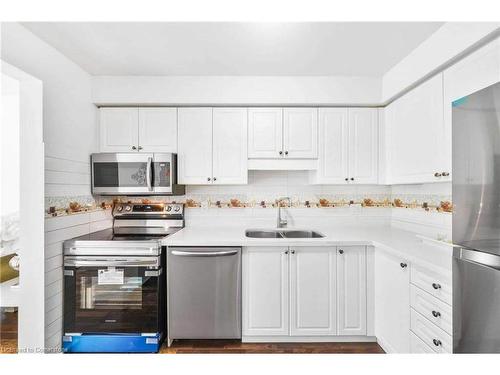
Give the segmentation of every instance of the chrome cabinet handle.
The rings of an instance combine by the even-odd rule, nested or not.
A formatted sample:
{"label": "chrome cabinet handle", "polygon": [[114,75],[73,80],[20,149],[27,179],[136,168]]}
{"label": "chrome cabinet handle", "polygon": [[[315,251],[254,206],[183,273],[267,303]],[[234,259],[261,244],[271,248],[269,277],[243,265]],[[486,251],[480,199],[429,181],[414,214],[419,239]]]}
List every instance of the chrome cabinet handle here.
{"label": "chrome cabinet handle", "polygon": [[342,254],[344,254],[344,250],[340,249],[339,248],[339,253]]}
{"label": "chrome cabinet handle", "polygon": [[345,177],[345,181],[348,181],[350,179],[346,178]]}
{"label": "chrome cabinet handle", "polygon": [[138,148],[135,146],[130,147],[133,149],[131,150],[135,150]]}
{"label": "chrome cabinet handle", "polygon": [[433,316],[437,318],[441,316],[440,312],[434,311],[433,309],[432,314]]}
{"label": "chrome cabinet handle", "polygon": [[352,177],[349,179],[352,181],[354,181],[354,178]]}
{"label": "chrome cabinet handle", "polygon": [[436,177],[440,177],[443,175],[441,173],[437,172],[433,175]]}
{"label": "chrome cabinet handle", "polygon": [[291,250],[291,254],[295,254],[295,250]]}
{"label": "chrome cabinet handle", "polygon": [[435,290],[441,289],[441,285],[436,283],[433,283],[432,286]]}
{"label": "chrome cabinet handle", "polygon": [[216,181],[218,179],[215,177],[214,176],[213,181]]}
{"label": "chrome cabinet handle", "polygon": [[142,150],[144,148],[142,146],[138,146],[138,150]]}
{"label": "chrome cabinet handle", "polygon": [[288,151],[285,151],[285,155],[288,155]]}
{"label": "chrome cabinet handle", "polygon": [[433,339],[433,344],[436,346],[441,346],[442,344],[442,342],[441,341],[437,339]]}
{"label": "chrome cabinet handle", "polygon": [[450,175],[449,172],[442,172],[442,176],[447,177]]}
{"label": "chrome cabinet handle", "polygon": [[406,268],[407,267],[407,263],[400,263],[400,267],[402,268]]}
{"label": "chrome cabinet handle", "polygon": [[283,155],[283,151],[279,151],[279,155]]}
{"label": "chrome cabinet handle", "polygon": [[211,181],[211,178],[209,177],[208,176],[207,181]]}
{"label": "chrome cabinet handle", "polygon": [[289,252],[287,249],[284,253],[284,254],[288,254]]}

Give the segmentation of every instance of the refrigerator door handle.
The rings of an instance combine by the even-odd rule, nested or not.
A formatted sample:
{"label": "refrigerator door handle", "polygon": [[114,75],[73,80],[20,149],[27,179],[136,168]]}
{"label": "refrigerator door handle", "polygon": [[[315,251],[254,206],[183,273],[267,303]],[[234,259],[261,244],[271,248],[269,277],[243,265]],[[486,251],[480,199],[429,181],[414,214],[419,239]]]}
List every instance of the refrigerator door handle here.
{"label": "refrigerator door handle", "polygon": [[472,250],[464,248],[460,248],[455,254],[455,257],[461,260],[472,262],[486,267],[492,268],[496,270],[500,270],[500,256],[494,255],[489,253]]}

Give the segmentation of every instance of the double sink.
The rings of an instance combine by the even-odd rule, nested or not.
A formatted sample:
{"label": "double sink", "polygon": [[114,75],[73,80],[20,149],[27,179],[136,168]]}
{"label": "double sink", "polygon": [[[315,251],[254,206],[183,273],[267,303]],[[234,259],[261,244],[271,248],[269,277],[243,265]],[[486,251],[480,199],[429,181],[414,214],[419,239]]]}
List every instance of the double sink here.
{"label": "double sink", "polygon": [[310,230],[295,230],[277,229],[275,230],[246,230],[245,233],[246,237],[252,238],[275,239],[285,239],[298,238],[296,239],[305,238],[321,238],[326,237],[318,232]]}

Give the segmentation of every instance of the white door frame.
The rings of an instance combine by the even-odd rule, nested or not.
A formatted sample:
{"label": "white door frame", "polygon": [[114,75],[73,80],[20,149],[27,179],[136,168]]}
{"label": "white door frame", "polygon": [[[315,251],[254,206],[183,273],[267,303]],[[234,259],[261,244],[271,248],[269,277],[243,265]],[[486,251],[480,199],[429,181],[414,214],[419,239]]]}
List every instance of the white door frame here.
{"label": "white door frame", "polygon": [[14,298],[17,294],[18,309],[18,348],[20,352],[39,352],[44,352],[45,326],[44,296],[45,284],[44,239],[44,155],[43,132],[43,95],[42,82],[19,69],[1,60],[1,69],[2,73],[18,81],[20,85],[20,112],[19,116],[20,152],[20,205],[19,209],[20,227],[20,248],[19,252],[20,261],[19,284],[12,293]]}

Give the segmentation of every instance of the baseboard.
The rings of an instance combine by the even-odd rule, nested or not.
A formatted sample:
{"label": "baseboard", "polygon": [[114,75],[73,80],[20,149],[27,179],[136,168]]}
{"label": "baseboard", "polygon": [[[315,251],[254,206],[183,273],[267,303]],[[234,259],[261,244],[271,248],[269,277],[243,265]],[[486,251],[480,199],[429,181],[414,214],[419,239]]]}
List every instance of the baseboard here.
{"label": "baseboard", "polygon": [[377,338],[374,336],[242,336],[242,342],[253,343],[284,343],[288,342],[293,343],[303,343],[326,342],[377,342]]}

